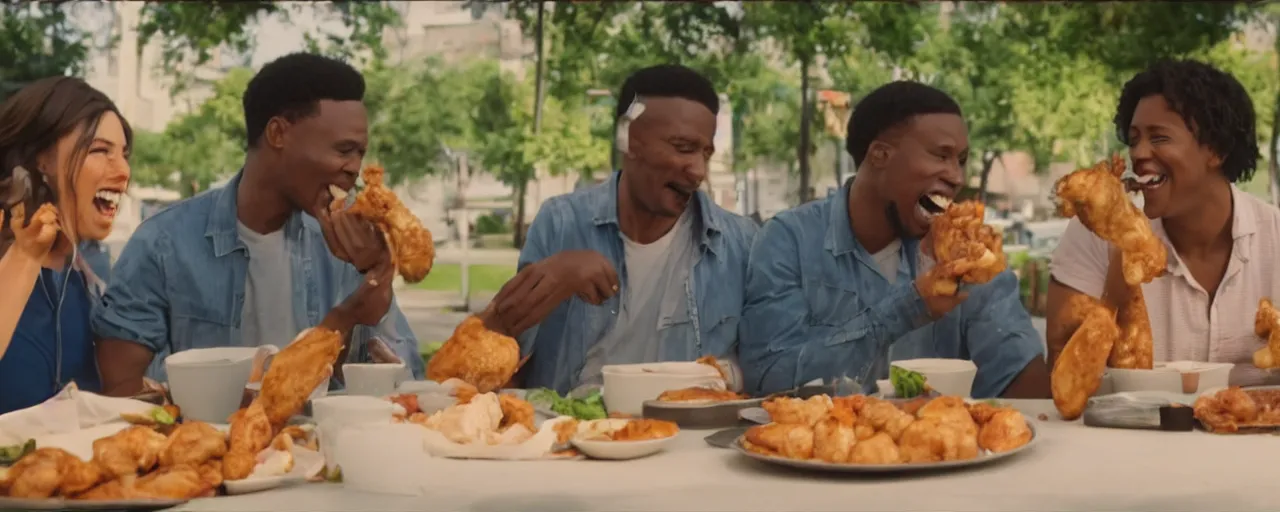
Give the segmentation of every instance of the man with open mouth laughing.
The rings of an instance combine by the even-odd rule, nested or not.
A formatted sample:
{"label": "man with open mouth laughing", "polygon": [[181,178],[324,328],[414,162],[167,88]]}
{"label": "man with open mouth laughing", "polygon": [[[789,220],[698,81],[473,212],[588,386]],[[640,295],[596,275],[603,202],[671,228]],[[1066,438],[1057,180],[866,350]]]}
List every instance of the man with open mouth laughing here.
{"label": "man with open mouth laughing", "polygon": [[967,129],[958,104],[944,92],[915,82],[900,81],[884,85],[858,102],[849,120],[847,147],[858,172],[836,195],[783,212],[765,224],[751,251],[741,335],[740,357],[749,393],[775,393],[817,380],[852,378],[870,392],[875,380],[888,378],[889,361],[920,358],[971,359],[979,369],[971,390],[974,397],[1048,397],[1048,373],[1040,338],[1020,300],[1017,278],[1009,271],[953,297],[934,295],[934,281],[953,278],[922,256],[921,239],[927,237],[933,217],[945,210],[960,189],[969,149]]}
{"label": "man with open mouth laughing", "polygon": [[616,145],[623,157],[620,169],[601,184],[552,199],[542,205],[530,228],[519,260],[520,272],[497,296],[484,316],[488,327],[520,338],[523,354],[532,356],[521,375],[525,387],[550,387],[563,393],[582,384],[600,384],[603,365],[665,361],[692,361],[707,354],[721,359],[731,355],[736,345],[747,251],[757,227],[753,221],[721,209],[701,190],[713,151],[720,100],[711,83],[692,69],[674,65],[662,65],[639,70],[626,80],[618,96]]}
{"label": "man with open mouth laughing", "polygon": [[[1165,275],[1141,286],[1151,327],[1154,363],[1181,360],[1236,363],[1229,382],[1234,385],[1280,384],[1280,374],[1253,367],[1252,354],[1267,343],[1254,334],[1254,318],[1261,298],[1280,299],[1280,275],[1274,266],[1280,242],[1280,210],[1234,185],[1252,178],[1259,154],[1254,103],[1238,79],[1203,62],[1166,60],[1135,75],[1122,89],[1114,120],[1117,136],[1129,147],[1128,189],[1143,198],[1143,209],[1155,235],[1167,245],[1168,263]],[[1130,292],[1119,273],[1118,253],[1074,218],[1061,238],[1052,260],[1052,280],[1048,289],[1048,341],[1051,357],[1064,347],[1071,334],[1072,323],[1062,316],[1073,295],[1082,294],[1102,298],[1115,308],[1128,302]]]}
{"label": "man with open mouth laughing", "polygon": [[350,344],[334,368],[335,381],[340,383],[343,362],[379,362],[376,347],[383,342],[390,344],[398,357],[419,378],[425,373],[414,336],[392,297],[393,263],[383,238],[370,223],[346,212],[328,212],[335,188],[347,191],[355,184],[368,141],[364,78],[346,62],[298,52],[266,64],[248,84],[243,100],[248,148],[242,169],[226,185],[181,202],[145,220],[129,240],[113,269],[113,278],[94,317],[104,392],[118,396],[134,395],[143,389],[145,375],[163,381],[165,356],[187,349],[233,346],[288,345],[300,331],[320,324],[343,333]]}

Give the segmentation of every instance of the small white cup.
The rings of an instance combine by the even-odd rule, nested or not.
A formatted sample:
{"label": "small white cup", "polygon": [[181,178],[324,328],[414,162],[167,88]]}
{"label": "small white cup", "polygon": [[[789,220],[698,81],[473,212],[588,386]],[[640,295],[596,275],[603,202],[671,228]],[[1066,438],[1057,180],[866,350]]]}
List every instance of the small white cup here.
{"label": "small white cup", "polygon": [[365,396],[339,396],[320,397],[312,402],[312,415],[316,422],[319,434],[321,454],[325,456],[326,466],[331,470],[335,464],[335,447],[341,431],[352,426],[368,424],[390,424],[396,407],[392,402],[383,399]]}
{"label": "small white cup", "polygon": [[404,374],[405,365],[401,363],[351,363],[342,365],[347,394],[354,396],[370,396],[381,397],[394,393]]}

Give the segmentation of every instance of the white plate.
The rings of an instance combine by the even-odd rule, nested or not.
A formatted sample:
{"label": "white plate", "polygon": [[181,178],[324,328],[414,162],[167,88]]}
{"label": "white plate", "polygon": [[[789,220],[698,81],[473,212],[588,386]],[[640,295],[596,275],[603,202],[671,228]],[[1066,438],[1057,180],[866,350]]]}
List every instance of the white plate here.
{"label": "white plate", "polygon": [[1027,417],[1027,423],[1032,433],[1032,439],[1026,444],[1008,452],[985,454],[971,460],[887,465],[861,464],[839,464],[813,460],[802,460],[759,454],[748,450],[742,446],[743,436],[733,443],[733,449],[747,457],[768,463],[802,469],[827,472],[862,473],[893,473],[927,471],[975,466],[986,464],[1013,456],[1033,447],[1039,441],[1038,430],[1033,420]]}
{"label": "white plate", "polygon": [[674,440],[675,436],[665,438],[635,441],[618,441],[590,440],[579,438],[571,438],[571,444],[585,455],[593,459],[616,460],[626,460],[639,458],[655,454],[663,450]]}
{"label": "white plate", "polygon": [[747,398],[749,399],[727,400],[722,401],[710,400],[676,401],[671,401],[651,400],[644,402],[644,406],[651,407],[673,409],[694,409],[727,406],[750,407],[759,406],[766,398]]}
{"label": "white plate", "polygon": [[0,497],[0,510],[50,510],[73,511],[122,510],[138,511],[161,510],[177,506],[185,503],[189,500],[155,499],[115,500],[68,500],[55,498],[51,499],[25,499]]}

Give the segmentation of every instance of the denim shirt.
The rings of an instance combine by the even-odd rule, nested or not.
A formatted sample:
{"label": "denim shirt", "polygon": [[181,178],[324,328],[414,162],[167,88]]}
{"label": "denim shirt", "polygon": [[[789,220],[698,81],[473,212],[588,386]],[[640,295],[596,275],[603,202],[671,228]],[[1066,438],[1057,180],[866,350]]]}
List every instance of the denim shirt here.
{"label": "denim shirt", "polygon": [[[617,270],[621,288],[619,293],[598,307],[573,296],[561,304],[541,323],[520,335],[522,354],[532,355],[523,371],[526,388],[547,387],[565,393],[577,385],[585,363],[587,350],[602,339],[614,326],[627,280],[625,252],[618,221],[617,198],[619,172],[615,172],[606,182],[551,199],[544,203],[530,226],[526,242],[519,259],[520,269],[562,251],[591,250],[601,253]],[[758,228],[754,221],[719,208],[699,190],[689,207],[697,208],[693,232],[698,238],[692,271],[683,285],[687,302],[682,307],[666,308],[659,322],[660,356],[663,361],[690,361],[707,354],[720,358],[735,356],[748,250]]]}
{"label": "denim shirt", "polygon": [[968,299],[937,321],[931,321],[925,303],[912,283],[918,274],[919,240],[902,239],[901,261],[894,285],[885,278],[871,255],[855,240],[848,217],[847,186],[839,194],[783,212],[766,223],[751,250],[741,335],[740,359],[748,392],[769,393],[792,388],[816,379],[870,377],[863,382],[865,392],[872,391],[874,380],[888,378],[888,361],[921,358],[952,358],[973,360],[979,369],[971,392],[974,397],[997,397],[1033,358],[1044,356],[1043,344],[1020,300],[1017,278],[1010,272],[1003,272],[990,282],[968,288]]}
{"label": "denim shirt", "polygon": [[[133,234],[117,260],[101,306],[94,313],[92,327],[99,338],[133,341],[148,347],[156,356],[147,372],[150,378],[165,381],[164,357],[186,349],[244,345],[240,332],[249,254],[237,231],[237,190],[241,180],[240,173],[224,187],[208,191],[174,205],[146,219]],[[328,312],[358,288],[364,278],[353,266],[331,255],[316,219],[296,211],[283,227],[292,262],[293,315],[296,326],[317,326]],[[387,342],[417,378],[422,378],[424,370],[417,343],[404,316],[395,302],[377,327],[357,326],[352,333],[348,362],[370,362],[364,342],[375,336]]]}

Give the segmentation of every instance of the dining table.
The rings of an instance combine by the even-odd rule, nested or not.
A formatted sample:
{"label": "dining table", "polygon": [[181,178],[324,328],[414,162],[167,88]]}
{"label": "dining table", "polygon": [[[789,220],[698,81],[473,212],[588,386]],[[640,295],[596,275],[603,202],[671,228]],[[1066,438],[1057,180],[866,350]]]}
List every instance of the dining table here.
{"label": "dining table", "polygon": [[1278,506],[1275,475],[1270,473],[1280,456],[1280,435],[1216,435],[1202,431],[1178,432],[1100,428],[1061,420],[1050,400],[1004,400],[1035,422],[1037,440],[1032,447],[1004,460],[942,471],[883,474],[811,472],[760,462],[729,449],[711,447],[703,439],[714,431],[684,430],[663,453],[628,461],[564,460],[508,461],[432,459],[419,476],[425,484],[420,495],[375,494],[346,488],[340,483],[310,483],[251,494],[194,500],[171,510],[182,511],[341,512],[394,511],[551,512],[598,511],[841,511],[1056,511],[1271,511]]}

